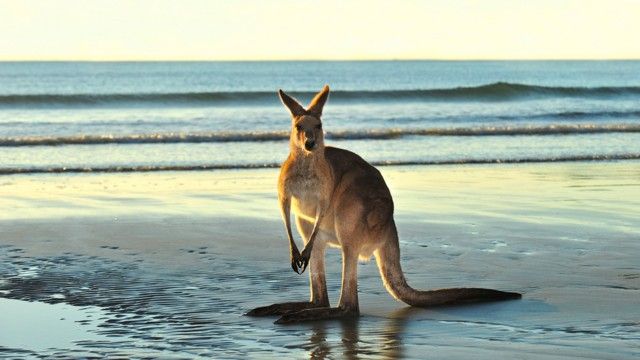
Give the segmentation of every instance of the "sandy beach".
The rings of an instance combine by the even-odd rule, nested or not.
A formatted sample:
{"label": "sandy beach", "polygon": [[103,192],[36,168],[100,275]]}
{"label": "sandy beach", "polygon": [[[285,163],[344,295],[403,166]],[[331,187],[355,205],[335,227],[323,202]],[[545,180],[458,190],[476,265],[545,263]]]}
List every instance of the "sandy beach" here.
{"label": "sandy beach", "polygon": [[[637,161],[607,162],[381,167],[395,201],[404,270],[411,285],[417,288],[475,286],[522,292],[523,300],[452,308],[414,309],[392,299],[383,289],[374,260],[359,266],[361,318],[351,321],[330,321],[284,326],[272,324],[275,318],[248,318],[242,314],[257,305],[308,298],[308,277],[290,271],[288,250],[276,203],[277,169],[111,174],[54,174],[1,176],[0,186],[0,356],[14,357],[253,358],[400,358],[637,359],[640,354],[640,165]],[[328,285],[333,305],[339,296],[340,256],[335,249],[328,251]]]}

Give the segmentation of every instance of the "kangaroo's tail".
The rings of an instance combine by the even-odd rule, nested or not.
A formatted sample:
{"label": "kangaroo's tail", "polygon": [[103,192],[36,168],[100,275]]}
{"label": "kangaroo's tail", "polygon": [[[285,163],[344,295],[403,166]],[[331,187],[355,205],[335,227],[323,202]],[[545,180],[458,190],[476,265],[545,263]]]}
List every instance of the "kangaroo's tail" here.
{"label": "kangaroo's tail", "polygon": [[452,288],[424,291],[416,290],[408,285],[404,276],[400,263],[400,254],[397,233],[393,225],[393,238],[375,252],[376,260],[385,286],[388,291],[393,297],[406,303],[412,306],[421,307],[425,307],[445,305],[452,305],[477,302],[485,302],[515,299],[521,298],[521,294],[490,289],[480,288]]}

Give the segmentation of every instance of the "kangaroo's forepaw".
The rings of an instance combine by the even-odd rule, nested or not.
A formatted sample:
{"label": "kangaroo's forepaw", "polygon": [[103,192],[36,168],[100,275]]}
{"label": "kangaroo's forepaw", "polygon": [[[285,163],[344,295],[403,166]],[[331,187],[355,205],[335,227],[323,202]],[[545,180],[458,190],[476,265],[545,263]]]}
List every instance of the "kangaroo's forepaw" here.
{"label": "kangaroo's forepaw", "polygon": [[292,302],[272,304],[272,305],[260,307],[253,309],[244,314],[247,316],[253,316],[258,317],[262,316],[283,315],[289,313],[321,306],[307,301],[305,302]]}
{"label": "kangaroo's forepaw", "polygon": [[325,307],[321,308],[312,308],[289,313],[285,314],[274,323],[279,324],[287,324],[300,322],[333,319],[337,319],[355,317],[359,316],[359,312],[356,310],[351,310],[339,308],[334,308]]}
{"label": "kangaroo's forepaw", "polygon": [[304,251],[300,254],[292,254],[291,259],[291,264],[293,269],[296,273],[301,274],[305,271],[309,263],[310,256],[310,252],[306,251]]}

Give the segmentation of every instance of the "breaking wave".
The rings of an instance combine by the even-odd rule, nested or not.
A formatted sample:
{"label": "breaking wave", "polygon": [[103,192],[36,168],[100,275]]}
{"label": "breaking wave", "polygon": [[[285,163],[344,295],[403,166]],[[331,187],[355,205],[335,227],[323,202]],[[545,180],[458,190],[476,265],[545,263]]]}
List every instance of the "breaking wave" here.
{"label": "breaking wave", "polygon": [[[605,98],[624,96],[640,96],[640,87],[635,86],[617,87],[608,86],[598,87],[567,87],[532,85],[505,82],[498,82],[479,86],[432,89],[364,91],[332,91],[332,101],[347,102],[352,100],[367,101],[381,101],[390,100],[394,101],[473,100],[503,101],[514,100],[530,97],[572,97]],[[275,90],[273,91],[223,92],[148,93],[82,94],[10,94],[0,95],[0,107],[93,106],[136,106],[148,104],[153,105],[200,105],[266,103],[277,103]],[[311,98],[316,92],[292,92],[292,95],[304,98]]]}
{"label": "breaking wave", "polygon": [[[564,125],[518,126],[487,126],[464,128],[445,128],[387,129],[328,131],[325,136],[328,140],[381,140],[396,139],[409,136],[500,136],[585,134],[606,133],[640,133],[640,124],[571,124]],[[124,144],[198,143],[283,141],[289,138],[289,131],[266,131],[262,132],[220,132],[198,133],[165,133],[114,135],[109,134],[97,135],[45,136],[11,137],[0,138],[0,147],[38,146],[79,145]]]}

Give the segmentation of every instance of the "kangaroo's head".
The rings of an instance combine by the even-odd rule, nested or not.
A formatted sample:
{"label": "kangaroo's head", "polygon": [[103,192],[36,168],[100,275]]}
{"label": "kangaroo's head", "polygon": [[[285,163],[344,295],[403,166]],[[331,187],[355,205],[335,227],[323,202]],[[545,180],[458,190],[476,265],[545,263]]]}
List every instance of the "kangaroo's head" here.
{"label": "kangaroo's head", "polygon": [[324,150],[324,137],[322,127],[321,117],[323,108],[329,96],[329,88],[326,84],[323,89],[315,96],[306,109],[295,99],[288,95],[283,91],[279,89],[279,95],[282,102],[290,111],[292,118],[292,125],[290,143],[293,151],[295,149],[301,151],[306,155],[310,155],[315,152]]}

